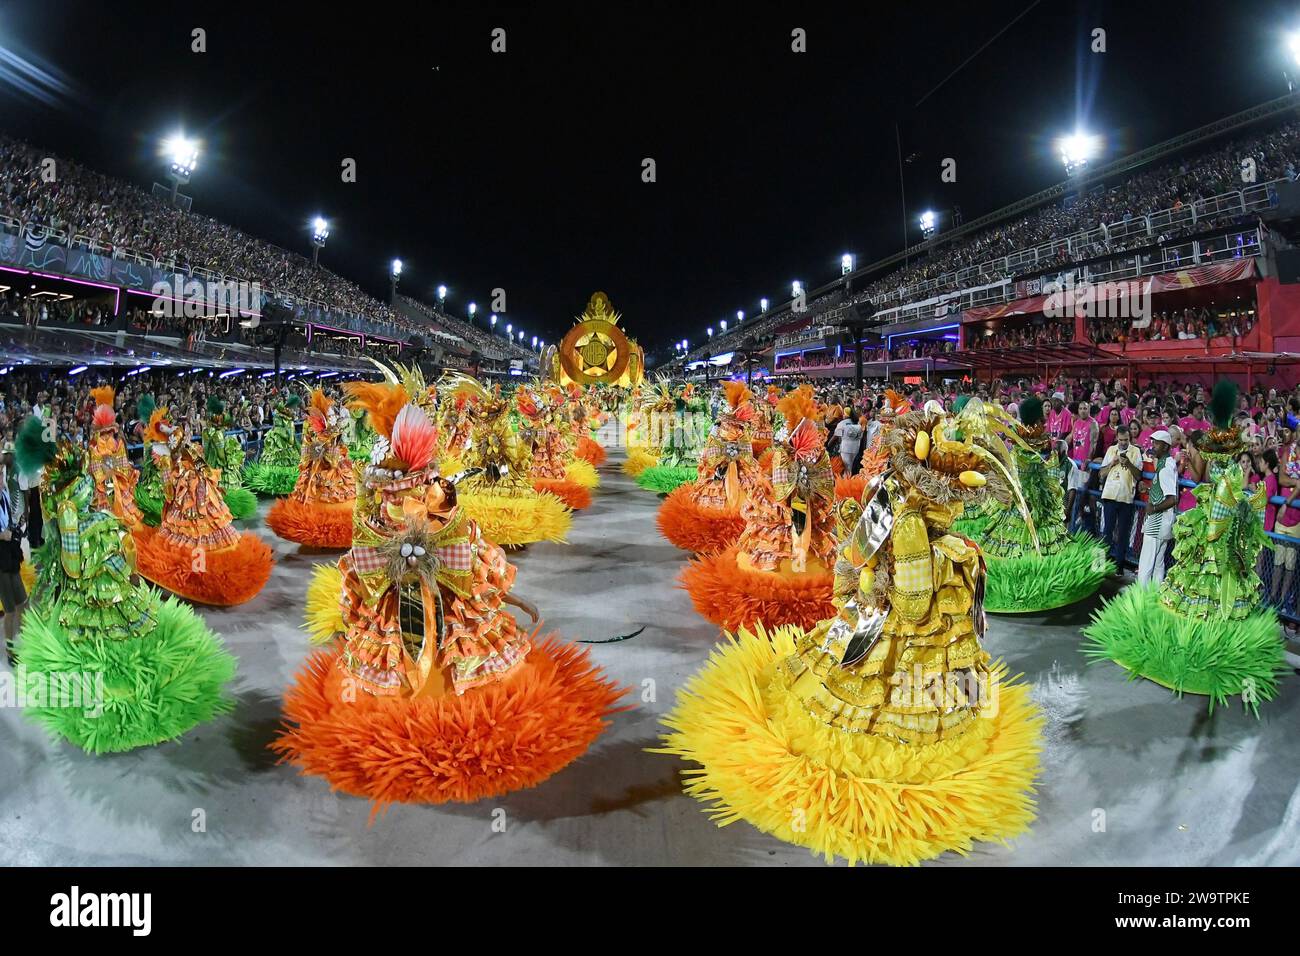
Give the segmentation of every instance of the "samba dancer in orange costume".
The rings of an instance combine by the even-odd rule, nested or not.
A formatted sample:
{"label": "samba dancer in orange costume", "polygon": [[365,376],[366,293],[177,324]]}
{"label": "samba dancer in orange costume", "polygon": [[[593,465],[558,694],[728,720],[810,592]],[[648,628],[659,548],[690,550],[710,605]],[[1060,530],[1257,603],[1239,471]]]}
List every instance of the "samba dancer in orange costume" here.
{"label": "samba dancer in orange costume", "polygon": [[161,523],[157,529],[145,527],[135,530],[139,571],[147,580],[194,602],[222,606],[238,605],[254,597],[268,581],[273,560],[271,550],[255,533],[236,530],[221,491],[219,470],[207,466],[201,447],[169,421],[166,407],[154,410],[145,432],[145,440],[163,480],[164,502]]}
{"label": "samba dancer in orange costume", "polygon": [[286,498],[277,500],[268,513],[267,523],[279,537],[313,547],[326,548],[347,548],[352,541],[352,515],[356,494],[356,480],[345,437],[350,416],[318,388],[313,391],[310,405],[303,429],[303,443],[299,478],[292,493]]}
{"label": "samba dancer in orange costume", "polygon": [[677,547],[700,555],[725,549],[735,542],[745,527],[739,511],[746,495],[762,481],[762,473],[753,455],[751,430],[756,414],[748,388],[740,382],[725,382],[724,387],[728,404],[707,439],[699,458],[698,477],[694,483],[680,486],[667,496],[660,508],[657,520],[660,533]]}
{"label": "samba dancer in orange costume", "polygon": [[[532,453],[530,480],[535,490],[555,495],[573,510],[581,510],[590,506],[592,498],[589,487],[575,480],[571,471],[575,458],[571,436],[571,424],[567,419],[562,392],[552,386],[536,392],[521,386],[515,394],[516,407],[523,418],[525,440],[530,442]],[[590,464],[584,461],[587,471],[592,471]]]}
{"label": "samba dancer in orange costume", "polygon": [[833,613],[834,500],[832,471],[825,447],[826,433],[817,420],[816,404],[810,386],[802,386],[778,403],[786,423],[785,436],[774,448],[772,477],[765,477],[746,497],[740,513],[746,525],[735,547],[694,560],[683,572],[682,581],[700,614],[731,632],[742,626],[796,624],[809,627]]}
{"label": "samba dancer in orange costume", "polygon": [[308,626],[315,642],[332,644],[311,658],[286,696],[285,711],[291,728],[272,746],[308,774],[324,776],[334,788],[375,801],[376,809],[392,802],[467,802],[535,785],[576,759],[598,736],[622,692],[593,668],[586,653],[553,637],[538,641],[518,624],[506,605],[522,608],[536,624],[537,611],[510,595],[516,573],[499,547],[485,538],[458,503],[456,477],[440,476],[435,458],[436,430],[425,407],[398,382],[382,384],[354,383],[344,386],[351,402],[365,406],[380,437],[360,483],[352,548],[334,567],[319,571],[308,598]]}
{"label": "samba dancer in orange costume", "polygon": [[89,452],[89,470],[94,482],[93,509],[110,512],[131,531],[143,525],[143,516],[134,498],[139,475],[127,457],[126,447],[114,410],[115,391],[111,386],[106,385],[90,390],[95,403]]}

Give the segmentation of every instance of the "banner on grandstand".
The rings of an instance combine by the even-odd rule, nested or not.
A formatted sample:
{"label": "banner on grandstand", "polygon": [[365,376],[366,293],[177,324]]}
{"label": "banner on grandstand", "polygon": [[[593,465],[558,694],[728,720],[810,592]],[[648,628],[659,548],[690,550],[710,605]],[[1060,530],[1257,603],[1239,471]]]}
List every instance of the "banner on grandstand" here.
{"label": "banner on grandstand", "polygon": [[962,323],[980,322],[1006,317],[1039,314],[1049,310],[1057,312],[1062,306],[1072,315],[1076,309],[1082,312],[1086,303],[1102,300],[1125,298],[1144,298],[1156,294],[1258,278],[1258,272],[1255,260],[1242,258],[1220,263],[1212,263],[1189,269],[1155,275],[1149,278],[1067,287],[1064,292],[1043,287],[1038,294],[1020,298],[1004,304],[968,309],[962,315]]}

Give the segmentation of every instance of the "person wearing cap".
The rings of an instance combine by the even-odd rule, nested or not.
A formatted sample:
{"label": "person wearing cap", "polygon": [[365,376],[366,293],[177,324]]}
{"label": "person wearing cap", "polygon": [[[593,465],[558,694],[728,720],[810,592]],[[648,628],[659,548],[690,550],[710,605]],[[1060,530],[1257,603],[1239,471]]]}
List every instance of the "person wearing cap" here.
{"label": "person wearing cap", "polygon": [[1152,456],[1155,462],[1153,479],[1150,484],[1146,514],[1143,524],[1143,536],[1137,579],[1139,585],[1160,584],[1164,581],[1167,544],[1172,538],[1178,500],[1178,483],[1177,466],[1170,454],[1171,436],[1167,430],[1159,429],[1150,436]]}

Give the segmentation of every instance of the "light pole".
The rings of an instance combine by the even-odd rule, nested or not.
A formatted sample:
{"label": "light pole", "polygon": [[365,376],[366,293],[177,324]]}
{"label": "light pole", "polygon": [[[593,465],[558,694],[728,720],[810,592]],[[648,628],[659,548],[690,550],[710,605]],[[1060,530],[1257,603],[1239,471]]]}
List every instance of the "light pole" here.
{"label": "light pole", "polygon": [[317,267],[319,253],[330,233],[328,222],[322,217],[318,216],[314,218],[312,225],[313,227],[312,239],[313,251],[313,267]]}
{"label": "light pole", "polygon": [[470,302],[468,306],[468,313],[470,324],[473,325],[474,319],[477,309],[476,303]]}
{"label": "light pole", "polygon": [[196,166],[199,149],[197,142],[186,138],[183,134],[177,133],[163,142],[163,154],[169,162],[169,176],[172,181],[170,203],[174,208],[177,204],[179,185],[188,184],[193,171]]}
{"label": "light pole", "polygon": [[760,299],[760,311],[765,313],[768,309],[769,301],[766,297]]}
{"label": "light pole", "polygon": [[490,315],[490,331],[494,333],[497,324],[498,318],[497,314],[494,313]]}
{"label": "light pole", "polygon": [[437,294],[439,309],[442,310],[445,308],[445,301],[447,294],[447,288],[444,284],[437,287]]}
{"label": "light pole", "polygon": [[390,304],[395,303],[397,286],[402,272],[403,265],[401,259],[395,258],[391,261],[390,272]]}

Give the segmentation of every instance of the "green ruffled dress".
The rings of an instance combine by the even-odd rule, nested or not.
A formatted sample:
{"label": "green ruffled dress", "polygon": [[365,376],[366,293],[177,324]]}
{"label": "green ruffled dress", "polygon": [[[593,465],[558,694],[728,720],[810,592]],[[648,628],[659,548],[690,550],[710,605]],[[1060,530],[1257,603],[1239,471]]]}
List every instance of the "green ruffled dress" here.
{"label": "green ruffled dress", "polygon": [[636,480],[639,486],[661,495],[667,495],[681,485],[695,481],[698,476],[698,454],[711,425],[708,414],[702,407],[691,404],[683,415],[680,424],[674,428],[661,450],[657,464],[643,470]]}
{"label": "green ruffled dress", "polygon": [[985,524],[977,539],[986,555],[988,570],[986,582],[985,609],[995,613],[1023,613],[1043,611],[1068,605],[1093,595],[1114,567],[1107,556],[1104,544],[1086,533],[1071,535],[1066,531],[1060,461],[1054,451],[1046,459],[1034,449],[1016,448],[1015,453],[1021,492],[1032,516],[1039,547],[1035,550],[1029,528],[1017,507],[974,516]]}
{"label": "green ruffled dress", "polygon": [[1180,694],[1187,692],[1209,696],[1211,709],[1238,694],[1246,707],[1257,713],[1258,704],[1276,696],[1278,678],[1287,672],[1281,628],[1274,609],[1264,603],[1263,586],[1254,568],[1262,548],[1273,546],[1262,526],[1267,497],[1263,483],[1249,490],[1234,454],[1202,452],[1208,464],[1207,481],[1193,489],[1197,506],[1179,515],[1174,526],[1173,566],[1160,586],[1131,586],[1106,605],[1084,631],[1089,643],[1084,652],[1093,661],[1105,659],[1121,664],[1135,677],[1145,677]]}
{"label": "green ruffled dress", "polygon": [[257,497],[243,484],[243,474],[245,454],[242,443],[238,435],[227,434],[224,428],[218,425],[211,424],[202,431],[202,442],[205,460],[210,467],[220,470],[219,484],[226,504],[235,520],[246,520],[257,513]]}
{"label": "green ruffled dress", "polygon": [[258,460],[245,466],[244,477],[247,486],[259,494],[282,496],[290,494],[297,483],[301,453],[293,420],[287,413],[276,413],[273,424],[264,437],[262,451]]}
{"label": "green ruffled dress", "polygon": [[134,581],[130,537],[112,514],[91,509],[93,482],[84,474],[59,491],[44,496],[43,506],[53,531],[37,558],[40,575],[31,608],[24,616],[16,647],[20,665],[17,681],[26,703],[25,713],[55,734],[92,753],[122,752],[176,738],[194,726],[231,709],[233,702],[224,689],[235,674],[235,660],[188,605]]}

